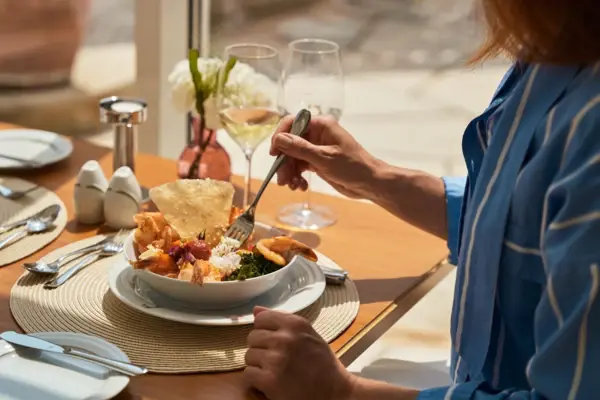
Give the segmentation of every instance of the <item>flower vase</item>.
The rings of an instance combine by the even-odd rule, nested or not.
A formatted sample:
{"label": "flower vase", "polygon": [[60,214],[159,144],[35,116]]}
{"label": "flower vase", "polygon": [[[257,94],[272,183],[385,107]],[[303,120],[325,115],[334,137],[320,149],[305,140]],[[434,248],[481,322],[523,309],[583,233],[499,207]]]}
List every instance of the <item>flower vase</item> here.
{"label": "flower vase", "polygon": [[179,158],[178,165],[178,176],[182,179],[210,179],[226,181],[230,181],[231,175],[231,160],[229,155],[225,149],[218,143],[216,130],[205,128],[200,133],[200,118],[194,117],[192,121],[193,141],[184,149]]}

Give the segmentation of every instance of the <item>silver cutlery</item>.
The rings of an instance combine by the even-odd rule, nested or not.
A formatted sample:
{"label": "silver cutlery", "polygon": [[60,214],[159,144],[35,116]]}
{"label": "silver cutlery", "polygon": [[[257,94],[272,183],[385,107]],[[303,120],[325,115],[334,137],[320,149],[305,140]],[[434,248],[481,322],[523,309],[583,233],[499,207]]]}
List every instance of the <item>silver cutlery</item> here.
{"label": "silver cutlery", "polygon": [[19,227],[26,225],[28,221],[34,219],[39,218],[43,218],[49,215],[53,215],[55,212],[57,215],[60,210],[60,206],[56,205],[52,205],[47,207],[35,214],[21,220],[10,223],[0,226],[0,234],[4,233]]}
{"label": "silver cutlery", "polygon": [[0,185],[0,197],[2,197],[11,200],[16,200],[20,199],[24,197],[29,193],[39,188],[37,185],[25,190],[15,190],[10,188],[3,185]]}
{"label": "silver cutlery", "polygon": [[129,363],[115,360],[82,351],[66,346],[61,346],[29,335],[21,334],[11,331],[0,333],[0,338],[13,345],[24,347],[41,351],[63,354],[72,357],[91,362],[128,376],[137,376],[146,374],[149,371],[145,368]]}
{"label": "silver cutlery", "polygon": [[12,233],[0,241],[0,250],[1,250],[31,234],[41,233],[52,227],[60,211],[60,206],[54,205],[47,208],[30,219],[26,220],[25,225],[23,228]]}
{"label": "silver cutlery", "polygon": [[[282,154],[277,157],[257,193],[252,203],[244,213],[238,217],[225,233],[225,236],[237,240],[241,244],[245,243],[254,230],[255,222],[255,214],[256,208],[261,197],[271,180],[277,171],[287,160],[287,156]],[[311,119],[311,113],[305,109],[301,109],[296,116],[293,122],[290,132],[292,135],[305,136]]]}
{"label": "silver cutlery", "polygon": [[98,250],[88,255],[57,277],[43,284],[45,289],[55,289],[62,285],[83,269],[95,262],[100,258],[112,256],[122,252],[124,245],[123,243],[126,236],[124,233],[118,233],[114,239],[103,244],[103,246]]}
{"label": "silver cutlery", "polygon": [[45,282],[43,287],[46,289],[53,289],[57,288],[66,282],[77,273],[86,267],[97,261],[101,257],[102,253],[101,251],[96,251],[91,254],[87,256],[70,268],[64,273],[53,279],[49,281]]}
{"label": "silver cutlery", "polygon": [[348,275],[348,271],[342,270],[334,269],[322,266],[317,263],[324,274],[327,284],[336,285],[341,285],[345,282]]}
{"label": "silver cutlery", "polygon": [[47,263],[43,261],[39,261],[32,263],[27,263],[23,264],[23,267],[30,272],[38,274],[56,274],[60,268],[72,260],[74,256],[81,256],[94,251],[100,250],[104,244],[113,239],[107,237],[99,242],[80,249],[75,250],[63,255],[54,261]]}

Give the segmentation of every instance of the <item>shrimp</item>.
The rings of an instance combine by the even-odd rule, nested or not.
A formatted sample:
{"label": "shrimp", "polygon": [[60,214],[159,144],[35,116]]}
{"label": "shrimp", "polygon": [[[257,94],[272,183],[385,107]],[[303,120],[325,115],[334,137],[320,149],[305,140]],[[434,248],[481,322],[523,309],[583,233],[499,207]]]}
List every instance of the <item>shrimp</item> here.
{"label": "shrimp", "polygon": [[159,238],[151,243],[156,248],[160,248],[167,253],[173,245],[175,241],[176,243],[180,238],[178,234],[169,226],[166,226],[159,234]]}
{"label": "shrimp", "polygon": [[161,212],[146,212],[145,215],[153,219],[156,224],[158,228],[158,229],[162,231],[168,224],[164,216]]}
{"label": "shrimp", "polygon": [[151,243],[155,248],[160,248],[167,252],[172,243],[180,238],[175,231],[169,226],[161,213],[157,212],[147,212],[134,215],[134,220],[138,227],[135,231],[134,236],[135,243],[138,245],[137,251],[141,253],[147,250],[148,247]]}
{"label": "shrimp", "polygon": [[306,245],[287,236],[279,236],[275,237],[262,239],[257,242],[255,249],[263,255],[267,259],[278,265],[283,266],[290,262],[295,255],[299,255],[311,261],[316,262],[318,258],[314,251]]}
{"label": "shrimp", "polygon": [[142,253],[146,250],[149,245],[155,240],[160,231],[156,223],[153,218],[145,213],[144,213],[134,215],[134,220],[138,226],[134,234],[134,240],[138,246],[138,250]]}

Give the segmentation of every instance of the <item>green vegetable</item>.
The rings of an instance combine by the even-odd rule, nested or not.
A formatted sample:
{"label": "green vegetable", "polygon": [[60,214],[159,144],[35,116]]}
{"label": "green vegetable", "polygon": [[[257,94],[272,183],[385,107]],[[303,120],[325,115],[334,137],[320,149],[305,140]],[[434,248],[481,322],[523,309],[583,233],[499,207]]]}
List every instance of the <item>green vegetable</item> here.
{"label": "green vegetable", "polygon": [[226,278],[229,281],[241,280],[240,281],[265,275],[277,271],[280,267],[280,266],[271,261],[266,259],[262,254],[254,253],[245,253],[241,255],[240,267]]}

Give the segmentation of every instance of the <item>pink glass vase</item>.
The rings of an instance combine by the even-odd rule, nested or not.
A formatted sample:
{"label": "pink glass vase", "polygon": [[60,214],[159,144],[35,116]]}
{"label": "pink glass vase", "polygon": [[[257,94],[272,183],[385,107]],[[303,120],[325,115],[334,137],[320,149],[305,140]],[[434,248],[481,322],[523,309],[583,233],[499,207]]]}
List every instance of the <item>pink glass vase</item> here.
{"label": "pink glass vase", "polygon": [[218,143],[217,138],[216,131],[211,129],[204,129],[202,133],[200,131],[200,121],[197,116],[192,120],[193,139],[192,143],[185,148],[179,157],[178,166],[178,176],[182,179],[204,179],[208,178],[216,180],[230,181],[231,175],[231,160],[229,155],[225,149]]}

